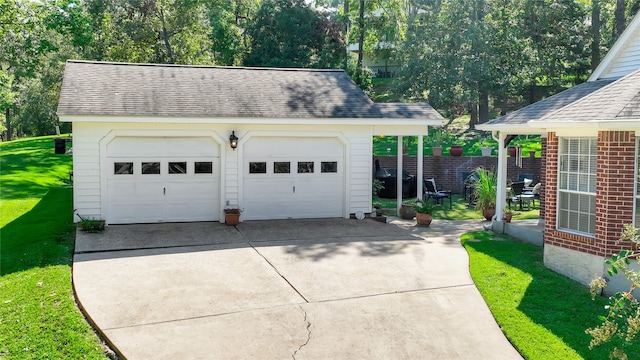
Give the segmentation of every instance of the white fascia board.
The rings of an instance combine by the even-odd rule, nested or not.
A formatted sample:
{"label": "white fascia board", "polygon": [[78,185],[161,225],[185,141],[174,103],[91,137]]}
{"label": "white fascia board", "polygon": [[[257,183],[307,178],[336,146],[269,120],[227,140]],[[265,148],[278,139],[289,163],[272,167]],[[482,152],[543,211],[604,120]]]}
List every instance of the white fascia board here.
{"label": "white fascia board", "polygon": [[638,12],[622,34],[614,44],[600,63],[587,80],[589,82],[598,80],[603,73],[605,73],[608,68],[612,66],[615,61],[619,56],[624,47],[625,47],[632,36],[640,26],[640,14]]}
{"label": "white fascia board", "polygon": [[371,126],[372,125],[399,126],[442,126],[442,121],[416,118],[220,118],[198,117],[172,117],[142,116],[103,116],[81,115],[60,115],[60,121],[65,122],[138,123],[207,124],[253,124],[276,125],[363,125]]}
{"label": "white fascia board", "polygon": [[497,131],[505,134],[522,135],[539,135],[543,133],[538,128],[533,128],[527,124],[509,125],[505,124],[501,125],[495,125],[479,124],[481,125],[476,125],[476,129],[484,131],[491,131],[489,132]]}
{"label": "white fascia board", "polygon": [[544,121],[542,122],[530,121],[529,124],[532,128],[540,129],[544,129],[547,131],[554,131],[557,129],[573,129],[578,131],[584,129],[591,129],[609,131],[640,131],[640,119],[625,119],[621,120],[592,120],[570,121]]}

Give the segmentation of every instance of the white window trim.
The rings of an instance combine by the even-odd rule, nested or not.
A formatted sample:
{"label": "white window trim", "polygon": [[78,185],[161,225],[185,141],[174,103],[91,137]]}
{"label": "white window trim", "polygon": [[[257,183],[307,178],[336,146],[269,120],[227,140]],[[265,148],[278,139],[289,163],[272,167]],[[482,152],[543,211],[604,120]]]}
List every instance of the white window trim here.
{"label": "white window trim", "polygon": [[[560,214],[562,209],[560,203],[560,198],[561,194],[573,194],[586,195],[596,197],[596,193],[574,190],[563,189],[563,185],[561,183],[561,173],[569,171],[566,170],[562,171],[562,155],[561,150],[563,147],[562,142],[566,140],[577,139],[581,140],[586,139],[593,139],[597,142],[597,137],[590,136],[588,137],[564,136],[566,137],[558,137],[557,176],[556,183],[557,187],[556,198],[556,229],[563,232],[589,237],[595,237],[595,233],[585,232],[574,229],[566,228],[560,226]],[[592,215],[595,224],[595,219],[596,211]],[[596,157],[598,150],[596,150]]]}

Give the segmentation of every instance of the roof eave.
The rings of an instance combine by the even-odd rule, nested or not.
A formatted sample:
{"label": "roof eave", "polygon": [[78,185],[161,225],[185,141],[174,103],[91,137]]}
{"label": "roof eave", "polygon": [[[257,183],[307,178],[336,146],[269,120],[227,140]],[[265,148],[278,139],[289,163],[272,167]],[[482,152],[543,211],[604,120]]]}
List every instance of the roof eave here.
{"label": "roof eave", "polygon": [[526,135],[538,135],[546,133],[535,128],[528,126],[528,124],[479,124],[481,125],[476,125],[476,129],[484,131],[497,131],[503,133],[509,134]]}
{"label": "roof eave", "polygon": [[556,129],[587,129],[610,130],[618,130],[622,131],[631,130],[640,130],[640,118],[627,118],[629,119],[605,120],[591,120],[587,121],[583,120],[567,120],[559,121],[561,120],[531,121],[528,123],[532,128],[541,129],[552,131]]}

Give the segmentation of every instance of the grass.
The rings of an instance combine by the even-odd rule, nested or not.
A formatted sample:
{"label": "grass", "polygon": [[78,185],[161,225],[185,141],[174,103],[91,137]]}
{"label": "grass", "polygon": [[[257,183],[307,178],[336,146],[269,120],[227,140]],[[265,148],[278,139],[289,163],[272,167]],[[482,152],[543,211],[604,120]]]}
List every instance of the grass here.
{"label": "grass", "polygon": [[[609,349],[600,347],[589,350],[590,336],[584,333],[586,329],[599,324],[598,315],[604,315],[605,298],[592,299],[587,288],[568,278],[554,272],[544,266],[542,258],[542,247],[518,241],[508,237],[488,232],[479,231],[463,235],[461,240],[470,257],[470,270],[472,278],[504,333],[525,359],[535,360],[544,359],[609,359]],[[629,359],[640,359],[640,349],[637,348],[628,352]]]}
{"label": "grass", "polygon": [[77,307],[73,294],[71,280],[71,262],[75,233],[75,228],[72,223],[72,187],[68,184],[72,158],[65,155],[55,155],[52,137],[41,137],[0,143],[0,181],[2,185],[0,200],[0,245],[2,260],[0,268],[0,358],[15,359],[106,359],[104,347]]}
{"label": "grass", "polygon": [[[483,219],[481,212],[473,207],[468,207],[468,201],[464,199],[462,194],[452,194],[452,207],[450,210],[448,199],[444,199],[444,206],[436,206],[435,210],[433,214],[434,219],[449,220],[460,220]],[[521,211],[514,209],[513,212],[513,220],[538,219],[539,217],[539,209],[534,209]],[[396,214],[396,199],[385,199],[381,198],[373,201],[380,203],[384,214],[395,216]],[[415,199],[405,199],[402,203],[415,203]]]}

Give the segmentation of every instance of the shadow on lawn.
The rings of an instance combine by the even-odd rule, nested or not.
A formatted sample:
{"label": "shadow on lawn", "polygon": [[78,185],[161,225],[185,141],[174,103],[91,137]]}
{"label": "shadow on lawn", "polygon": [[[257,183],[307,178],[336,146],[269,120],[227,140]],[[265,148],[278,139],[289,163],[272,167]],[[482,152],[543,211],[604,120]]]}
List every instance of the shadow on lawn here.
{"label": "shadow on lawn", "polygon": [[1,228],[0,247],[2,251],[2,261],[0,265],[0,275],[4,275],[25,270],[36,267],[43,267],[53,265],[70,264],[74,241],[74,229],[72,223],[72,187],[55,187],[50,190],[33,209]]}
{"label": "shadow on lawn", "polygon": [[[584,332],[588,328],[598,325],[598,316],[604,314],[604,299],[600,298],[593,301],[586,287],[545,267],[543,261],[542,247],[531,244],[514,241],[492,241],[484,240],[480,242],[467,242],[465,245],[529,274],[533,278],[526,289],[518,306],[519,310],[534,322],[544,327],[561,339],[579,354],[586,359],[608,358],[608,352],[600,348],[589,351],[588,347],[591,337]],[[640,354],[633,354],[632,358]]]}

